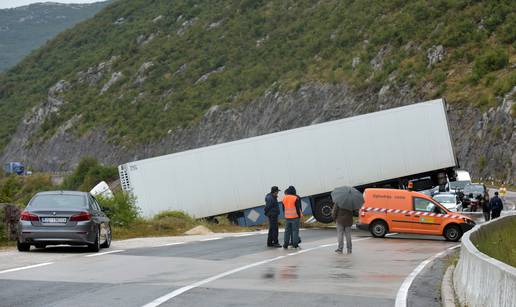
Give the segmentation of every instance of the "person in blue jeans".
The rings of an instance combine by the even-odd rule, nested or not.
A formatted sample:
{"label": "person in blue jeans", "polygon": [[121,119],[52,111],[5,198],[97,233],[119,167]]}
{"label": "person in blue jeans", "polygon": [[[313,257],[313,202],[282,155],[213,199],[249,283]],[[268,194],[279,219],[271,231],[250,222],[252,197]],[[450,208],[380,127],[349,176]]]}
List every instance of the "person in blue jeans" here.
{"label": "person in blue jeans", "polygon": [[285,195],[283,199],[283,205],[285,221],[286,221],[285,226],[284,241],[283,248],[287,249],[290,244],[292,244],[294,248],[299,248],[299,234],[300,218],[302,217],[301,208],[301,200],[296,191],[295,187],[289,186],[285,191]]}

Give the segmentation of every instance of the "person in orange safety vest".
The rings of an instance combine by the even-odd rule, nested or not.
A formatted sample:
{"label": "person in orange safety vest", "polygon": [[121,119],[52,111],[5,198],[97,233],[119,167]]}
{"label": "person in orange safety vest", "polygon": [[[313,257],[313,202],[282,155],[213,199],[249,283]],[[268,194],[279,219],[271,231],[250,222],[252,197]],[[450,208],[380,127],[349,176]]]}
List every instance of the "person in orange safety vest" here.
{"label": "person in orange safety vest", "polygon": [[289,186],[285,191],[285,195],[283,199],[283,205],[284,215],[286,223],[285,228],[283,249],[287,249],[290,244],[292,244],[294,248],[298,248],[300,240],[299,239],[299,232],[300,220],[302,216],[301,201],[300,197],[296,195],[296,190],[294,186]]}

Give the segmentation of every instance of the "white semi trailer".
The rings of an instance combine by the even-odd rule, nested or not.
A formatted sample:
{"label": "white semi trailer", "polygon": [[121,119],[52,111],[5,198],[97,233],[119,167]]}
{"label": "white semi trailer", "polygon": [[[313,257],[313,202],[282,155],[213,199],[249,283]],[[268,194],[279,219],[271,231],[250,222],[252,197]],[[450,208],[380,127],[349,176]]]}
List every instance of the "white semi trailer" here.
{"label": "white semi trailer", "polygon": [[329,193],[336,187],[346,185],[364,189],[368,187],[382,187],[403,188],[409,180],[424,178],[436,185],[446,183],[447,177],[454,181],[456,162],[449,130],[444,99],[439,99],[416,104],[245,139],[128,163],[119,166],[120,179],[124,190],[133,194],[144,215],[151,216],[164,210],[180,210],[198,218],[228,214],[232,220],[244,225],[251,225],[264,222],[263,209],[265,195],[274,184],[283,189],[292,184],[303,198],[303,209],[305,213],[312,213],[319,222],[330,222],[332,203]]}

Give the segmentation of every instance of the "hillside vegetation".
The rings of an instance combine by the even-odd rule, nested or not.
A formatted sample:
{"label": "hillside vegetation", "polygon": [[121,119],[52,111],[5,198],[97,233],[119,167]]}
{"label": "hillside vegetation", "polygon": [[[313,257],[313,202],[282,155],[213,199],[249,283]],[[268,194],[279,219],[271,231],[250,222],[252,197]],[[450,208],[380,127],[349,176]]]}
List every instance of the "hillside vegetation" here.
{"label": "hillside vegetation", "polygon": [[[161,138],[179,127],[195,124],[211,106],[231,107],[248,102],[270,90],[287,91],[309,82],[348,83],[358,90],[365,88],[380,88],[387,84],[408,86],[426,98],[445,96],[450,103],[463,103],[485,109],[499,104],[501,98],[516,85],[515,61],[516,15],[514,3],[510,0],[488,1],[457,0],[415,1],[387,0],[357,1],[221,1],[217,0],[199,1],[120,0],[107,7],[93,18],[62,33],[0,77],[0,150],[5,147],[25,114],[35,106],[47,101],[49,94],[57,96],[62,103],[56,103],[31,141],[33,146],[51,137],[59,128],[69,130],[79,136],[99,127],[106,128],[111,142],[129,146]],[[49,93],[49,89],[61,80],[59,89]]]}
{"label": "hillside vegetation", "polygon": [[39,47],[57,34],[81,21],[91,17],[107,4],[107,1],[102,3],[84,4],[39,3],[10,9],[0,9],[0,72],[13,66],[34,49]]}

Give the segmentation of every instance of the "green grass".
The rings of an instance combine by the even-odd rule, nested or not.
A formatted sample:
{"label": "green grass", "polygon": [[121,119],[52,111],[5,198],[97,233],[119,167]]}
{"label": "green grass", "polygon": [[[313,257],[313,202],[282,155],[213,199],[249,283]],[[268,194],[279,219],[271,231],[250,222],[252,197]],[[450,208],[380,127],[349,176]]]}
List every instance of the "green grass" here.
{"label": "green grass", "polygon": [[503,223],[497,224],[490,224],[488,229],[486,228],[472,241],[479,250],[479,251],[510,265],[516,268],[516,218],[505,219]]}
{"label": "green grass", "polygon": [[[73,87],[62,95],[67,102],[39,128],[28,145],[35,145],[51,137],[66,122],[75,116],[80,116],[69,132],[79,136],[93,129],[106,129],[110,142],[131,146],[165,137],[169,130],[196,124],[211,106],[234,107],[260,97],[268,88],[286,92],[309,82],[338,83],[346,82],[356,89],[379,88],[386,83],[402,86],[408,83],[423,99],[444,96],[451,103],[461,102],[486,109],[498,103],[498,99],[516,84],[516,79],[510,67],[516,60],[514,21],[516,17],[511,0],[484,1],[452,0],[424,1],[375,0],[367,1],[264,0],[260,1],[196,0],[121,0],[113,3],[94,17],[59,35],[0,77],[0,151],[6,146],[26,112],[46,99],[49,88],[61,80],[70,81]],[[112,72],[105,73],[99,83],[91,86],[78,83],[77,73],[106,61],[117,55]],[[446,50],[443,61],[431,67],[427,66],[426,52],[431,46],[443,44]],[[141,85],[134,83],[135,75],[142,64],[149,61],[155,64],[146,74],[147,80]],[[99,96],[100,90],[115,70],[125,76],[105,93]],[[370,63],[382,49],[391,50],[383,57],[383,65],[375,70]],[[223,66],[225,70],[211,75],[205,82],[195,82],[203,75]],[[146,45],[138,45],[137,38],[155,34],[155,38]],[[360,57],[360,65],[352,68],[353,57]],[[188,20],[193,22],[187,30],[182,27]],[[124,24],[115,25],[115,21],[125,17]]]}

